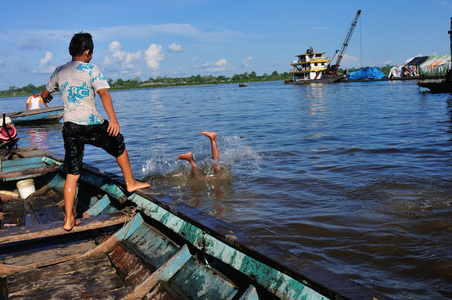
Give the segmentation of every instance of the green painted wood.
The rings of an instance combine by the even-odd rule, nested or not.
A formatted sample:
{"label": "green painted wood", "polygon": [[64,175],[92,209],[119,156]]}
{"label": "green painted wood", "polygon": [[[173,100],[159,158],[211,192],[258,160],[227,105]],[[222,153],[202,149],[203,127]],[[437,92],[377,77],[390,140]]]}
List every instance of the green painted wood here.
{"label": "green painted wood", "polygon": [[42,156],[42,161],[47,164],[50,165],[50,164],[54,164],[60,166],[61,166],[64,164],[60,161],[58,161],[49,157],[44,156],[43,158]]}

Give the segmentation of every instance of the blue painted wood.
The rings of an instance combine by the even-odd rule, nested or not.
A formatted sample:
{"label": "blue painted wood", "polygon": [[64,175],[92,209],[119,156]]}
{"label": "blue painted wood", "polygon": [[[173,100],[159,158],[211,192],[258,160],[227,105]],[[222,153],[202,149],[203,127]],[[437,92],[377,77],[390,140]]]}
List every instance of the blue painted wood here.
{"label": "blue painted wood", "polygon": [[49,183],[49,187],[62,193],[63,193],[64,189],[65,180],[60,173],[57,173],[52,179]]}
{"label": "blue painted wood", "polygon": [[[167,281],[171,279],[190,259],[191,255],[186,245],[184,245],[170,260],[155,272],[154,271],[153,276],[155,281]],[[155,280],[157,276],[158,280]]]}
{"label": "blue painted wood", "polygon": [[259,300],[259,296],[258,295],[255,287],[251,285],[250,285],[246,291],[244,293],[239,299],[240,300]]}
{"label": "blue painted wood", "polygon": [[1,161],[2,169],[2,171],[10,171],[21,170],[25,168],[33,168],[37,167],[46,166],[46,165],[43,161],[43,157],[33,157],[29,158],[24,158],[12,160],[7,160]]}
{"label": "blue painted wood", "polygon": [[105,195],[84,213],[89,216],[96,216],[101,214],[108,210],[109,212],[111,205],[110,200],[107,195]]}
{"label": "blue painted wood", "polygon": [[131,221],[127,222],[121,229],[114,234],[114,237],[119,241],[121,241],[127,239],[133,232],[139,228],[144,221],[140,214],[136,214]]}
{"label": "blue painted wood", "polygon": [[29,122],[48,121],[54,120],[57,121],[63,116],[64,109],[62,105],[57,107],[43,108],[44,109],[23,111],[11,113],[7,113],[7,116],[9,116],[14,124],[20,124]]}

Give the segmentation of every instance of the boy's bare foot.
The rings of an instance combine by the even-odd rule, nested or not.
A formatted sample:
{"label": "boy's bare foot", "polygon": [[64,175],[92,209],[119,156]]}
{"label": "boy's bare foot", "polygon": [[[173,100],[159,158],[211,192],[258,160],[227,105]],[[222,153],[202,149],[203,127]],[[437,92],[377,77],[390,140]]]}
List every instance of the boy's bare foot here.
{"label": "boy's bare foot", "polygon": [[74,226],[76,226],[80,225],[80,220],[78,220],[73,217],[69,218],[69,219],[65,217],[64,221],[64,225],[63,228],[67,231],[71,231]]}
{"label": "boy's bare foot", "polygon": [[141,189],[146,188],[150,186],[150,184],[141,182],[136,180],[132,181],[134,182],[128,183],[126,184],[128,193],[129,192],[133,192],[139,189]]}
{"label": "boy's bare foot", "polygon": [[181,159],[185,160],[190,161],[194,160],[192,152],[187,152],[189,153],[182,154],[177,157],[177,159]]}
{"label": "boy's bare foot", "polygon": [[217,136],[216,132],[212,132],[204,131],[200,133],[203,134],[210,138],[211,139],[212,139],[216,138],[216,134]]}

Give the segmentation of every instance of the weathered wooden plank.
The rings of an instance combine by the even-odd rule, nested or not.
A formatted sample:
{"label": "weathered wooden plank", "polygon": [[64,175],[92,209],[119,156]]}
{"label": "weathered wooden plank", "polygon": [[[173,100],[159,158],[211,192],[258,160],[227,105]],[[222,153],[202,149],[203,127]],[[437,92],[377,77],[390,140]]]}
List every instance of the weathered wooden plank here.
{"label": "weathered wooden plank", "polygon": [[[119,276],[120,276],[124,281],[127,277],[136,266],[141,263],[139,259],[127,249],[123,247],[123,245],[119,243],[117,246],[108,253],[108,258],[109,256],[111,262],[115,267]],[[145,277],[146,277],[153,272],[148,268],[148,271],[144,277],[140,276],[137,280],[133,280],[133,279],[125,283],[130,286],[134,286],[143,281]]]}
{"label": "weathered wooden plank", "polygon": [[64,222],[62,221],[44,224],[30,228],[31,227],[18,227],[0,230],[0,245],[3,244],[29,240],[47,237],[67,234],[95,229],[102,228],[123,223],[127,221],[128,217],[121,213],[116,213],[112,214],[106,214],[95,217],[83,218],[80,225],[74,227],[70,232],[63,229]]}
{"label": "weathered wooden plank", "polygon": [[259,296],[257,292],[255,287],[251,285],[250,285],[246,291],[243,294],[240,298],[239,300],[259,300]]}
{"label": "weathered wooden plank", "polygon": [[0,179],[5,180],[16,180],[24,178],[35,177],[43,175],[47,173],[57,171],[60,167],[56,165],[47,165],[49,166],[44,166],[32,168],[18,170],[6,171],[2,171],[0,174]]}
{"label": "weathered wooden plank", "polygon": [[60,243],[56,242],[52,242],[50,246],[44,244],[34,248],[31,245],[30,248],[25,250],[19,249],[21,251],[7,253],[6,255],[0,255],[0,260],[2,260],[4,265],[11,265],[32,268],[40,267],[51,264],[59,263],[65,261],[69,258],[77,257],[94,248],[96,245],[93,240],[81,240],[76,239],[72,244],[64,241]]}
{"label": "weathered wooden plank", "polygon": [[37,269],[30,270],[26,272],[19,273],[8,275],[7,278],[10,291],[14,293],[15,292],[23,290],[27,288],[27,286],[33,285],[36,287],[52,284],[51,281],[58,276],[64,276],[67,278],[82,278],[87,275],[87,272],[93,272],[89,270],[94,270],[94,274],[101,269],[104,271],[110,272],[112,268],[111,264],[105,254],[82,259],[76,259],[53,265]]}
{"label": "weathered wooden plank", "polygon": [[40,193],[40,191],[35,192],[35,194],[29,196],[26,200],[29,204],[37,220],[40,224],[52,222],[57,221],[64,219],[64,214],[62,209],[57,204],[59,199],[57,194],[51,190],[47,190]]}
{"label": "weathered wooden plank", "polygon": [[134,288],[141,283],[155,271],[151,269],[148,265],[143,263],[139,258],[128,250],[129,249],[124,248],[122,244],[118,244],[113,250],[108,253],[108,255],[118,274],[123,280],[126,285]]}
{"label": "weathered wooden plank", "polygon": [[[161,281],[167,281],[173,277],[190,259],[191,255],[186,245],[184,245],[177,254],[172,257],[169,261],[160,268],[154,272],[144,281],[134,289],[133,293],[129,294],[126,299],[141,299],[153,288]],[[188,282],[187,278],[191,278],[191,275],[184,280]],[[211,298],[214,299],[221,299],[219,298]]]}
{"label": "weathered wooden plank", "polygon": [[156,269],[160,267],[179,251],[180,246],[176,244],[168,238],[164,236],[144,222],[139,228],[136,229],[124,243],[129,248],[133,249],[134,252],[139,254],[145,260]]}
{"label": "weathered wooden plank", "polygon": [[163,300],[184,300],[188,298],[181,296],[168,285],[165,283],[161,282],[151,291],[142,299],[147,300],[152,300],[156,299]]}
{"label": "weathered wooden plank", "polygon": [[39,223],[38,219],[35,214],[29,202],[25,200],[24,205],[24,220],[25,226],[34,226],[39,225]]}
{"label": "weathered wooden plank", "polygon": [[2,229],[4,228],[11,228],[8,226],[22,226],[24,223],[24,203],[22,199],[19,200],[15,200],[4,202],[3,205],[2,209],[3,215],[1,222],[0,232],[7,229]]}
{"label": "weathered wooden plank", "polygon": [[28,158],[23,158],[11,160],[6,160],[2,161],[2,169],[5,171],[9,171],[21,169],[25,167],[33,167],[44,166],[45,164],[42,157],[32,157]]}
{"label": "weathered wooden plank", "polygon": [[106,195],[104,195],[98,202],[83,213],[83,217],[96,216],[106,212],[104,211],[107,210],[111,208],[111,205],[109,197]]}
{"label": "weathered wooden plank", "polygon": [[77,260],[70,262],[71,268],[65,268],[69,270],[61,270],[61,265],[51,266],[42,269],[21,273],[8,277],[8,282],[11,277],[16,277],[7,285],[15,287],[9,291],[9,299],[14,299],[14,296],[26,296],[32,299],[92,299],[93,295],[101,296],[104,293],[115,291],[124,287],[124,285],[105,256],[98,256],[96,260],[92,259],[86,260]]}
{"label": "weathered wooden plank", "polygon": [[[170,280],[169,284],[174,285],[189,299],[233,299],[237,295],[239,288],[235,284],[216,272],[209,266],[200,263],[199,260],[194,259],[190,259]],[[190,277],[190,281],[186,279]]]}

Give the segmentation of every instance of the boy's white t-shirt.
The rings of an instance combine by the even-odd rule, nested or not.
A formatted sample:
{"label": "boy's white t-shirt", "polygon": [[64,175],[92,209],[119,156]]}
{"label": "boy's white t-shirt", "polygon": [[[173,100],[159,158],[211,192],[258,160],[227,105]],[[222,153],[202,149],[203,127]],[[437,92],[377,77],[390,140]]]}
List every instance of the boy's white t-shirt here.
{"label": "boy's white t-shirt", "polygon": [[71,122],[82,125],[88,125],[101,124],[104,120],[100,115],[97,110],[95,99],[95,95],[99,89],[111,88],[105,78],[97,66],[79,61],[70,61],[64,65],[60,66],[55,70],[46,86],[47,91],[53,93],[59,86],[64,105],[64,122]]}

